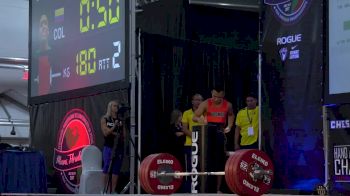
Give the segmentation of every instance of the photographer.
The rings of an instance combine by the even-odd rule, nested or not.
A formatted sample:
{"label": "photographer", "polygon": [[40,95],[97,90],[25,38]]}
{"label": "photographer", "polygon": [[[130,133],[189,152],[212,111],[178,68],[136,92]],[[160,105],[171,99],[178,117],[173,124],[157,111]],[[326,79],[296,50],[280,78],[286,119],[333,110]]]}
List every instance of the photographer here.
{"label": "photographer", "polygon": [[[125,130],[122,121],[118,117],[118,109],[120,105],[118,101],[109,101],[106,114],[101,118],[101,129],[103,133],[105,142],[104,141],[103,156],[103,172],[105,175],[105,184],[108,185],[108,192],[111,193],[115,191],[118,182],[118,178],[122,164],[123,160],[124,150],[123,145],[124,147]],[[104,190],[107,191],[107,189]]]}

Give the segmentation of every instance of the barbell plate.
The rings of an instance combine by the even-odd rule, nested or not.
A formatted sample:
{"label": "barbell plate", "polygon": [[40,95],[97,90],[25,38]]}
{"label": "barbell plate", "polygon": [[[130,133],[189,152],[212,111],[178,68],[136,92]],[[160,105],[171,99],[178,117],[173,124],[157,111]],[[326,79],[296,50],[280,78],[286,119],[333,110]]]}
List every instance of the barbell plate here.
{"label": "barbell plate", "polygon": [[226,162],[225,167],[225,177],[226,183],[228,187],[231,191],[235,193],[236,192],[235,190],[234,183],[233,183],[235,175],[234,177],[233,174],[233,165],[237,156],[231,155],[230,155]]}
{"label": "barbell plate", "polygon": [[148,193],[153,194],[157,194],[155,190],[151,187],[150,180],[149,181],[150,177],[150,167],[151,163],[155,161],[155,159],[161,154],[157,153],[159,154],[153,154],[151,158],[148,160],[147,165],[145,168],[144,173],[144,178],[145,184],[147,187]]}
{"label": "barbell plate", "polygon": [[240,186],[240,184],[235,180],[239,179],[239,175],[238,177],[236,173],[238,167],[239,169],[240,167],[240,166],[242,158],[246,152],[246,150],[238,150],[235,155],[234,158],[235,161],[233,162],[232,167],[232,176],[233,176],[232,180],[233,188],[234,192],[238,194],[238,195],[242,195],[246,194],[246,191],[244,189],[245,187]]}
{"label": "barbell plate", "polygon": [[167,176],[161,177],[157,175],[157,173],[164,172],[170,172],[168,173],[177,172],[182,172],[182,168],[180,163],[173,155],[166,153],[160,153],[149,162],[148,168],[146,168],[147,172],[147,176],[146,180],[148,184],[149,184],[152,191],[152,194],[166,194],[166,195],[174,193],[179,189],[182,183],[183,176]]}
{"label": "barbell plate", "polygon": [[139,173],[140,184],[142,188],[143,188],[145,192],[149,193],[153,192],[152,191],[147,181],[147,171],[146,171],[148,167],[150,160],[156,156],[158,154],[152,154],[150,155],[149,155],[145,158],[144,159],[141,163],[139,169]]}
{"label": "barbell plate", "polygon": [[[243,171],[249,172],[247,171],[249,170],[244,168],[248,168],[249,163],[248,163],[244,160],[243,159],[246,154],[248,150],[238,150],[236,154],[236,160],[233,166],[233,177],[234,175],[233,181],[235,193],[236,193],[239,195],[247,195],[250,193],[247,193],[247,187],[243,185],[242,186],[241,180],[244,180],[241,178],[251,178],[247,175],[248,176],[243,175],[243,177],[239,171],[238,173],[238,170],[243,169]],[[258,194],[254,193],[252,195],[254,196]]]}
{"label": "barbell plate", "polygon": [[[237,193],[239,192],[235,182],[235,178],[238,178],[236,177],[234,172],[237,167],[236,165],[238,164],[242,156],[244,151],[235,151],[235,153],[231,155],[230,156],[227,161],[225,165],[225,179],[229,188],[233,193]],[[227,171],[227,175],[226,173]]]}
{"label": "barbell plate", "polygon": [[140,181],[140,184],[143,190],[147,192],[146,187],[144,183],[143,171],[145,170],[146,163],[150,155],[148,156],[142,160],[142,161],[139,167],[138,172],[139,177]]}
{"label": "barbell plate", "polygon": [[[241,150],[237,151],[238,158],[237,161],[239,162],[235,162],[233,170],[234,184],[237,190],[236,194],[243,195],[260,195],[264,194],[271,189],[273,181],[273,175],[274,171],[273,164],[269,157],[263,152],[259,150],[255,149],[250,149],[248,150]],[[268,171],[268,170],[272,171],[272,174],[266,175],[267,179],[263,180],[258,180],[254,181],[249,175],[253,170],[253,166],[257,165],[262,169]]]}
{"label": "barbell plate", "polygon": [[145,184],[144,175],[144,171],[147,165],[147,163],[152,156],[153,155],[150,155],[145,158],[144,159],[141,163],[139,168],[139,172],[140,184],[144,191],[146,191],[148,193],[149,190],[147,190],[147,186]]}
{"label": "barbell plate", "polygon": [[154,159],[160,154],[153,154],[148,161],[147,164],[143,173],[144,173],[144,178],[145,184],[147,188],[147,192],[151,194],[155,194],[155,193],[150,184],[150,180],[148,180],[149,178],[149,170],[151,162],[155,160]]}
{"label": "barbell plate", "polygon": [[229,156],[229,157],[226,162],[225,167],[225,180],[227,185],[231,191],[233,191],[231,187],[233,186],[233,178],[230,176],[234,175],[232,173],[232,162],[234,161],[233,156]]}

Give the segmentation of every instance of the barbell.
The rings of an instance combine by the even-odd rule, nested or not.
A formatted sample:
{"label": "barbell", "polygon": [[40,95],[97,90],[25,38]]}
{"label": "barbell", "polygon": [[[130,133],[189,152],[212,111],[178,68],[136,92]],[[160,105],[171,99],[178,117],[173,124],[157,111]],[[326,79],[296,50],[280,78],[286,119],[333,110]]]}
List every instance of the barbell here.
{"label": "barbell", "polygon": [[182,168],[180,163],[173,155],[166,153],[152,154],[146,157],[141,163],[138,171],[141,186],[147,193],[154,194],[171,194],[176,192],[182,184],[183,176],[220,175],[224,175],[227,184],[230,190],[235,193],[241,195],[261,195],[267,192],[272,187],[274,170],[272,162],[268,156],[264,152],[254,149],[247,150],[239,150],[230,155],[225,165],[225,171],[211,172],[182,172]]}

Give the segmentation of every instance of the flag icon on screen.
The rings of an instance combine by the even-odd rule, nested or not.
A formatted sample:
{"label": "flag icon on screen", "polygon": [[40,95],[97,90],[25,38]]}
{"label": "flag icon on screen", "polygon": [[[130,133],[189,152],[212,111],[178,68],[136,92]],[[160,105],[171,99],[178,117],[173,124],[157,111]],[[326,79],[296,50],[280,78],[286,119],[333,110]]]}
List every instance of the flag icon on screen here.
{"label": "flag icon on screen", "polygon": [[60,23],[64,21],[64,8],[62,7],[63,8],[56,9],[55,12],[55,23]]}

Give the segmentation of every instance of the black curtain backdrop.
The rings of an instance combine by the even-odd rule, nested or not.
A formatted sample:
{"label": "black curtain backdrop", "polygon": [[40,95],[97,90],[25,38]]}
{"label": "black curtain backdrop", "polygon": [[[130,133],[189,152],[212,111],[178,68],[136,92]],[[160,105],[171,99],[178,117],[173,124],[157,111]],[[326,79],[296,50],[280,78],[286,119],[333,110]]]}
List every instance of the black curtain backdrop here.
{"label": "black curtain backdrop", "polygon": [[188,0],[160,0],[160,1],[149,3],[141,7],[139,11],[136,14],[136,23],[137,27],[141,28],[142,31],[151,33],[156,34],[165,35],[171,37],[186,39],[186,15],[184,5],[186,5]]}
{"label": "black curtain backdrop", "polygon": [[[95,136],[95,143],[100,149],[102,151],[104,141],[102,132],[100,128],[100,119],[106,112],[108,102],[116,99],[127,105],[129,100],[128,93],[129,89],[125,89],[107,93],[99,94],[91,96],[57,102],[46,103],[38,105],[32,105],[30,108],[31,134],[32,142],[31,144],[33,148],[38,149],[43,152],[46,160],[46,164],[48,171],[49,183],[58,183],[50,185],[54,187],[58,186],[59,188],[59,192],[63,193],[67,191],[60,187],[60,182],[57,178],[57,172],[53,167],[53,162],[54,148],[56,147],[57,143],[59,129],[63,119],[67,112],[75,108],[83,109],[88,116],[92,124],[92,130]],[[125,148],[129,150],[128,141]],[[130,158],[126,155],[126,161]],[[127,171],[128,173],[129,168],[126,164]]]}
{"label": "black curtain backdrop", "polygon": [[[323,14],[322,1],[314,0],[304,0],[292,2],[299,2],[288,7],[290,2],[279,5],[264,5],[262,45],[263,43],[262,84],[263,101],[262,110],[263,136],[264,148],[273,159],[275,166],[275,176],[274,187],[282,189],[295,189],[311,191],[319,184],[324,184],[324,164],[322,130],[322,109],[323,53],[322,49],[323,41],[323,27],[322,20]],[[281,22],[276,11],[290,8],[289,12],[291,22]],[[302,12],[295,11],[303,3],[307,3],[306,9]]]}
{"label": "black curtain backdrop", "polygon": [[253,12],[241,11],[237,9],[226,9],[200,5],[188,5],[184,4],[186,15],[186,31],[187,39],[200,42],[201,43],[206,43],[236,49],[254,51],[258,50],[259,12]]}
{"label": "black curtain backdrop", "polygon": [[[161,152],[166,152],[168,148],[166,139],[166,132],[168,131],[170,122],[170,114],[173,109],[179,109],[183,111],[191,107],[190,103],[191,97],[194,93],[199,93],[205,98],[211,97],[210,93],[214,84],[223,82],[226,93],[226,98],[232,102],[235,112],[242,107],[244,95],[251,90],[257,90],[257,59],[258,55],[256,51],[240,50],[216,45],[180,40],[158,35],[143,33],[142,36],[142,99],[142,157],[152,153]],[[228,149],[233,149],[233,138],[234,132],[233,128],[228,137]]]}
{"label": "black curtain backdrop", "polygon": [[[195,93],[201,93],[205,99],[211,96],[210,92],[214,84],[221,82],[225,84],[226,97],[233,105],[235,112],[244,106],[244,95],[251,90],[257,92],[258,54],[258,42],[259,14],[255,12],[248,12],[197,5],[190,5],[188,0],[164,0],[141,7],[142,11],[137,13],[137,26],[142,32],[141,42],[142,52],[142,125],[141,130],[142,148],[142,158],[152,153],[167,151],[167,142],[164,138],[169,127],[171,111],[176,108],[182,111],[191,108],[191,96]],[[233,142],[234,128],[228,135],[228,149],[233,150]]]}

